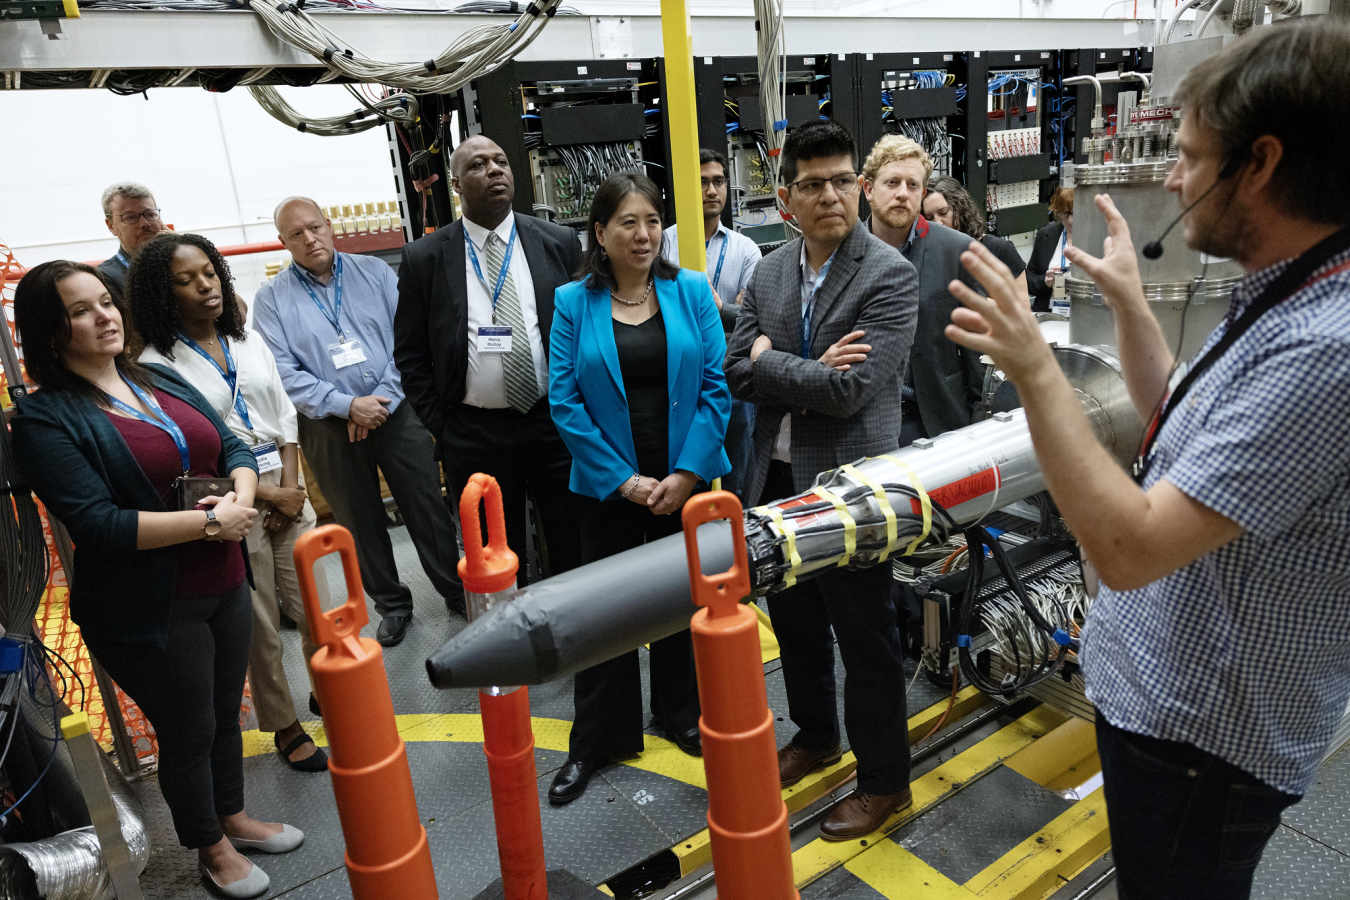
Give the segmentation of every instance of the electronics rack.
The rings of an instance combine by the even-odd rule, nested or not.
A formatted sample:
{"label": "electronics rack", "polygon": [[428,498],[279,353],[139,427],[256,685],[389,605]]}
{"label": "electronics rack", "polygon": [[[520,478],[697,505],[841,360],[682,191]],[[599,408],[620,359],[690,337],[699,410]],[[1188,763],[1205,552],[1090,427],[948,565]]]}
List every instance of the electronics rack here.
{"label": "electronics rack", "polygon": [[[1065,77],[1081,75],[1097,75],[1127,71],[1152,73],[1154,52],[1151,48],[1118,48],[1109,50],[1085,49],[1063,51]],[[1082,139],[1090,136],[1094,97],[1092,85],[1075,86],[1075,98],[1072,118],[1067,122],[1073,142],[1066,143],[1065,160],[1077,163],[1087,163],[1087,157],[1082,148]],[[1142,91],[1142,84],[1136,81],[1103,84],[1103,115],[1108,124],[1108,133],[1114,133],[1116,110],[1119,92]]]}
{"label": "electronics rack", "polygon": [[885,134],[900,133],[917,138],[934,159],[936,174],[951,175],[964,182],[966,171],[964,104],[967,72],[966,53],[923,52],[919,53],[878,53],[854,54],[855,79],[858,93],[856,138],[862,155]]}
{"label": "electronics rack", "polygon": [[514,208],[521,213],[537,215],[583,230],[589,213],[589,198],[604,178],[616,171],[631,169],[644,172],[661,186],[667,199],[667,220],[674,209],[668,179],[668,141],[663,129],[663,71],[657,59],[509,62],[461,90],[466,135],[487,134],[504,149],[517,181]]}
{"label": "electronics rack", "polygon": [[[1059,134],[1054,128],[1060,124],[1063,87],[1062,52],[1052,50],[972,52],[969,62],[969,98],[967,105],[968,153],[975,157],[975,166],[969,170],[966,185],[976,203],[986,205],[990,232],[1004,237],[1037,230],[1048,221],[1048,200],[1056,186],[1060,168],[1058,153]],[[974,100],[978,94],[988,98],[984,104]]]}
{"label": "electronics rack", "polygon": [[[767,180],[762,136],[765,125],[760,109],[757,59],[753,57],[696,57],[694,61],[700,146],[722,150],[728,159],[729,195],[722,222],[749,236],[766,252],[783,244],[786,235],[776,198],[776,186]],[[788,56],[786,62],[787,94],[785,108],[788,130],[813,121],[836,118],[852,128],[854,115],[851,68],[848,56],[823,54],[816,56]]]}

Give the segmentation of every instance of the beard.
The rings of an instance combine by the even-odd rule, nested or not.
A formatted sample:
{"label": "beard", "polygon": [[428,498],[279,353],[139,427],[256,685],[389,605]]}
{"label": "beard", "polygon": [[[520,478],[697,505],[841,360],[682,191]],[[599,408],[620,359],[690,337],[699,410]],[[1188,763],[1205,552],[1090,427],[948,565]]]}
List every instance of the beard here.
{"label": "beard", "polygon": [[903,207],[890,207],[886,209],[874,208],[873,215],[880,221],[888,227],[903,232],[908,232],[912,227],[918,213]]}
{"label": "beard", "polygon": [[1187,235],[1187,243],[1190,249],[1215,257],[1241,259],[1250,244],[1250,219],[1248,211],[1234,194],[1226,198],[1217,198],[1213,205],[1208,204],[1192,213],[1188,223],[1191,233]]}

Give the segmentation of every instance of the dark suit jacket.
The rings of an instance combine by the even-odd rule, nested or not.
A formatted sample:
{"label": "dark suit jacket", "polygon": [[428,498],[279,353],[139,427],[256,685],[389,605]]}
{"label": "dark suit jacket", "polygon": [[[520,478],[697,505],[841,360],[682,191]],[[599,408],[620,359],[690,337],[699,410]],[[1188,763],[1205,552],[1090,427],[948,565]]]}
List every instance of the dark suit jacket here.
{"label": "dark suit jacket", "polygon": [[[394,322],[394,360],[399,369],[406,398],[436,439],[442,438],[446,414],[464,400],[468,357],[466,264],[463,222],[456,221],[431,235],[404,246],[398,277],[399,300]],[[570,281],[581,262],[580,242],[574,230],[515,212],[518,236],[531,272],[542,344],[547,355],[554,312],[554,290]]]}
{"label": "dark suit jacket", "polygon": [[[15,458],[20,471],[36,495],[68,529],[75,545],[74,571],[70,591],[71,617],[82,629],[105,640],[155,643],[165,647],[175,594],[179,545],[143,550],[137,549],[139,511],[165,512],[164,503],[106,413],[85,395],[54,389],[40,389],[20,399],[12,425]],[[252,452],[219,418],[208,401],[180,375],[167,367],[149,364],[156,387],[195,408],[216,427],[222,444],[216,471],[223,476],[238,468],[257,468]],[[247,568],[248,556],[246,545],[242,551]]]}
{"label": "dark suit jacket", "polygon": [[[745,292],[742,309],[729,343],[724,370],[734,398],[762,405],[757,417],[751,462],[745,478],[745,496],[757,500],[762,492],[770,460],[784,414],[791,410],[791,449],[795,489],[807,490],[819,472],[898,448],[901,422],[901,382],[914,337],[918,308],[918,279],[913,266],[859,223],[840,246],[814,302],[809,360],[800,356],[802,314],[800,257],[803,239],[795,239],[761,260]],[[829,346],[854,329],[863,329],[872,348],[865,361],[842,373],[817,361]],[[753,341],[762,333],[774,343],[752,363],[749,357]]]}
{"label": "dark suit jacket", "polygon": [[972,238],[960,232],[919,218],[908,258],[919,274],[919,304],[917,324],[910,364],[920,417],[926,433],[932,436],[969,425],[980,406],[984,372],[979,353],[958,346],[946,338],[943,330],[951,321],[951,312],[960,305],[947,287],[953,279],[961,281],[981,293],[985,292],[960,263],[960,254],[968,248]]}
{"label": "dark suit jacket", "polygon": [[116,255],[99,264],[96,268],[121,291],[125,291],[125,281],[128,269]]}
{"label": "dark suit jacket", "polygon": [[1041,228],[1036,235],[1031,256],[1027,264],[1026,271],[1029,291],[1033,299],[1033,311],[1049,311],[1052,288],[1046,285],[1045,278],[1047,272],[1054,262],[1053,257],[1064,227],[1060,222],[1053,222]]}

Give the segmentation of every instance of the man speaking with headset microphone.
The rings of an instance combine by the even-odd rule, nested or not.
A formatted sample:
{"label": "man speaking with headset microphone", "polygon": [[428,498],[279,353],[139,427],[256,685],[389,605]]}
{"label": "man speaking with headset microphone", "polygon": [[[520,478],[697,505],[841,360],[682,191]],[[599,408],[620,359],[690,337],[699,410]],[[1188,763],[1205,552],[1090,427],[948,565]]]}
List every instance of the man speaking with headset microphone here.
{"label": "man speaking with headset microphone", "polygon": [[[1006,267],[975,242],[962,260],[990,294],[986,299],[955,280],[950,289],[963,303],[946,332],[949,339],[992,357],[1018,388],[1048,490],[1103,581],[1082,636],[1081,657],[1088,698],[1092,701],[1121,900],[1165,897],[1248,898],[1255,868],[1284,811],[1307,791],[1350,697],[1350,168],[1333,148],[1350,145],[1350,128],[1340,108],[1350,92],[1350,26],[1322,17],[1282,23],[1240,38],[1189,73],[1172,99],[1183,108],[1177,159],[1166,186],[1178,195],[1187,246],[1241,263],[1247,275],[1233,290],[1231,309],[1177,382],[1174,356],[1145,299],[1130,230],[1108,197],[1096,198],[1110,231],[1101,259],[1074,247],[1069,260],[1094,280],[1113,310],[1124,379],[1147,432],[1133,479],[1100,446]],[[1151,241],[1143,255],[1154,259],[1162,245]]]}

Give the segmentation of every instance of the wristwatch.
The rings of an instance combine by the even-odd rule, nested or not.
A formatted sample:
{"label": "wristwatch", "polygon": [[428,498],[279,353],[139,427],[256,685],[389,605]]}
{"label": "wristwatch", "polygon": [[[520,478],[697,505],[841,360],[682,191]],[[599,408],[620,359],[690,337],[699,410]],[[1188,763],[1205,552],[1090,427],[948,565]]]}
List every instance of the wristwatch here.
{"label": "wristwatch", "polygon": [[218,536],[223,529],[223,525],[218,519],[213,508],[206,511],[206,521],[203,526],[203,532],[207,538]]}

